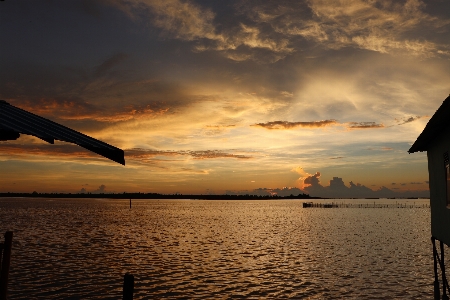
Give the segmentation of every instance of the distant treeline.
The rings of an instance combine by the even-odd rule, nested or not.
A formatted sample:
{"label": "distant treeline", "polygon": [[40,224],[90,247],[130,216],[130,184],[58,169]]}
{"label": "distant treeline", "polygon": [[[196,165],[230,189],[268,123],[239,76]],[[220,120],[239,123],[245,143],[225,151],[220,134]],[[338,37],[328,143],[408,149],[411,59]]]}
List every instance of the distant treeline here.
{"label": "distant treeline", "polygon": [[13,193],[9,192],[7,193],[0,193],[0,197],[22,197],[45,198],[96,198],[119,199],[188,199],[211,200],[260,200],[283,199],[320,199],[320,197],[311,197],[307,194],[302,194],[286,196],[279,196],[275,195],[271,196],[248,195],[194,195],[172,194],[146,193],[69,193],[39,193],[35,192],[31,193]]}

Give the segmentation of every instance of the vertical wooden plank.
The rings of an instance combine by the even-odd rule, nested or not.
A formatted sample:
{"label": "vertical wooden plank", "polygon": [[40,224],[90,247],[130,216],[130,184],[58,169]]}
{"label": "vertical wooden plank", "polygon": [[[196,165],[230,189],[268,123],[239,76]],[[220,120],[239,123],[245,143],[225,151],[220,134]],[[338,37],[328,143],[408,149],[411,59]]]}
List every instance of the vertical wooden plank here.
{"label": "vertical wooden plank", "polygon": [[449,299],[447,295],[447,285],[446,287],[447,282],[445,268],[444,249],[444,245],[443,241],[440,241],[441,257],[441,268],[442,278],[443,284],[442,282],[443,293],[442,298],[443,300],[447,300]]}

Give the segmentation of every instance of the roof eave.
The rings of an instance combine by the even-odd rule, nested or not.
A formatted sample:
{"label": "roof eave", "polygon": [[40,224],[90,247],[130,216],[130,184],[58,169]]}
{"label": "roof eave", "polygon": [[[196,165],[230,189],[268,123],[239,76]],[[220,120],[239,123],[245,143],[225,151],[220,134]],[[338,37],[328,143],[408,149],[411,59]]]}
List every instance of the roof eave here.
{"label": "roof eave", "polygon": [[448,119],[449,119],[448,113],[450,106],[450,96],[444,100],[442,104],[431,118],[420,135],[408,151],[410,153],[428,151],[431,142],[445,130],[449,125]]}

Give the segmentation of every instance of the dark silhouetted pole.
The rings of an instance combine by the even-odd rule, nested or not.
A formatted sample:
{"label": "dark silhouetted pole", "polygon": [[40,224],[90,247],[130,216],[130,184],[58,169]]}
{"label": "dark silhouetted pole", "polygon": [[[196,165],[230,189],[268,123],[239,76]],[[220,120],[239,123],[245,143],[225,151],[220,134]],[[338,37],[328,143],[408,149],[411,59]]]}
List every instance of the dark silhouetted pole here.
{"label": "dark silhouetted pole", "polygon": [[435,276],[434,285],[434,300],[440,300],[440,289],[439,285],[438,268],[437,263],[438,265],[438,253],[436,247],[435,241],[435,237],[432,236],[431,238],[433,247],[434,267],[434,278]]}
{"label": "dark silhouetted pole", "polygon": [[131,274],[127,273],[124,275],[123,294],[123,300],[131,300],[133,299],[134,285],[134,276]]}
{"label": "dark silhouetted pole", "polygon": [[446,285],[447,283],[445,271],[445,267],[444,252],[444,245],[443,241],[440,241],[441,255],[441,269],[443,285],[443,292],[442,299],[444,300],[448,300],[447,291],[446,292],[447,285]]}
{"label": "dark silhouetted pole", "polygon": [[14,232],[8,231],[5,234],[5,241],[3,247],[3,258],[1,262],[0,283],[0,300],[6,300],[7,291],[7,287],[9,271],[10,261],[12,243],[13,233]]}
{"label": "dark silhouetted pole", "polygon": [[132,203],[130,198],[130,200],[129,205],[131,210],[132,207]]}

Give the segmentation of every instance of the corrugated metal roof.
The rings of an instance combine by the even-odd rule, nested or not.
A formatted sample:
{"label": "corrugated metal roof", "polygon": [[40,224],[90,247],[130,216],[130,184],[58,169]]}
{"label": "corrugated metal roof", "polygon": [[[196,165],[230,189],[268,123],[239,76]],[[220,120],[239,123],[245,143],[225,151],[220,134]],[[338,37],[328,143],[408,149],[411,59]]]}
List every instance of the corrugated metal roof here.
{"label": "corrugated metal roof", "polygon": [[429,121],[423,131],[412,146],[408,151],[410,153],[421,151],[427,151],[429,146],[435,138],[450,126],[450,96],[444,100],[442,104],[436,112]]}
{"label": "corrugated metal roof", "polygon": [[54,140],[58,140],[73,143],[121,164],[125,165],[124,151],[120,149],[59,124],[39,116],[16,107],[3,100],[0,100],[0,140],[12,139],[18,138],[18,133],[23,134],[32,135],[54,145]]}

